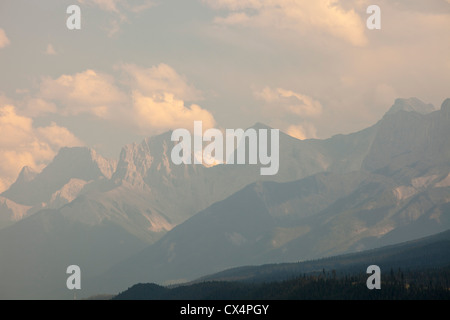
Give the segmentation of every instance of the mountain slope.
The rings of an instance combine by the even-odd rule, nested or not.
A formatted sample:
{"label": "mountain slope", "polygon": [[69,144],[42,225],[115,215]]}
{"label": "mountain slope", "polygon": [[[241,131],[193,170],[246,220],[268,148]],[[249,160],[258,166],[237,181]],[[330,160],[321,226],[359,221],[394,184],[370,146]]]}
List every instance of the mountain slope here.
{"label": "mountain slope", "polygon": [[[415,216],[413,210],[427,210],[428,217],[442,220],[437,225],[429,224],[426,232],[435,232],[446,223],[445,200],[433,206],[419,198],[428,192],[427,197],[442,199],[446,191],[444,175],[448,175],[444,154],[437,153],[443,142],[437,147],[433,145],[433,140],[417,140],[429,144],[430,156],[415,163],[407,158],[409,167],[383,165],[385,158],[378,158],[373,148],[379,148],[388,160],[395,158],[399,143],[383,150],[383,139],[391,139],[385,131],[396,127],[385,123],[390,121],[410,131],[416,128],[404,123],[413,120],[419,128],[425,120],[429,122],[430,137],[448,135],[444,110],[417,117],[414,113],[399,110],[368,129],[349,135],[339,135],[326,140],[297,140],[280,132],[280,172],[275,176],[260,176],[259,166],[239,165],[220,165],[208,168],[201,165],[187,165],[175,166],[170,160],[170,152],[173,145],[170,132],[123,147],[117,166],[86,148],[62,149],[52,163],[37,175],[25,170],[16,183],[2,195],[6,199],[44,210],[10,227],[0,230],[0,257],[10,265],[21,264],[19,256],[8,247],[17,242],[16,235],[27,234],[30,227],[43,235],[40,239],[22,237],[23,245],[33,247],[52,239],[55,243],[69,241],[79,244],[78,235],[69,233],[67,239],[61,230],[74,223],[92,242],[91,247],[103,247],[105,238],[95,236],[98,230],[108,226],[123,236],[132,240],[128,252],[119,250],[121,258],[126,258],[145,244],[151,245],[172,229],[167,239],[175,235],[187,250],[178,254],[178,248],[158,244],[153,247],[151,257],[142,259],[141,271],[161,269],[158,280],[165,281],[194,276],[198,273],[181,273],[169,262],[178,261],[208,273],[211,266],[214,270],[248,262],[287,260],[318,256],[379,245],[391,234],[391,241],[401,238],[400,234],[389,233],[391,226],[419,229],[414,235],[420,237],[420,228],[414,227],[424,215],[418,215],[418,219],[400,219],[399,208],[415,199],[404,213],[405,217]],[[36,264],[23,267],[30,279],[40,279],[40,271],[48,263],[59,264],[59,258],[52,246],[42,246],[38,248],[48,260],[36,260]],[[198,266],[195,258],[197,247],[208,256],[211,252],[216,264]],[[11,288],[21,282],[20,276],[11,268],[1,274]],[[427,184],[427,176],[437,176],[431,182],[442,184],[443,196],[421,188]],[[94,261],[104,271],[117,262],[99,254]],[[38,297],[41,291],[33,285],[22,287],[29,297]],[[368,224],[369,228],[350,240],[339,234],[350,235],[361,229],[359,224]],[[214,252],[213,244],[226,248],[228,256]],[[414,134],[402,136],[405,146],[415,145],[408,138],[415,138]],[[83,248],[74,246],[72,250],[83,260]],[[371,212],[380,213],[380,217],[358,217]],[[309,243],[310,247],[294,246],[295,241]],[[51,287],[56,284],[51,278],[41,285]],[[393,207],[392,211],[385,215],[383,205]],[[203,214],[190,218],[203,209],[212,216]],[[363,166],[376,172],[358,172]],[[338,202],[346,198],[353,208]],[[341,208],[334,218],[333,204]],[[381,205],[374,209],[370,209],[372,201]],[[254,128],[263,129],[268,127],[258,123]],[[235,202],[226,200],[230,196],[240,200]],[[324,233],[330,235],[326,240],[319,237]],[[346,223],[355,218],[355,222],[346,227]],[[155,265],[148,265],[145,261],[155,261]],[[332,174],[318,174],[329,170]],[[373,228],[371,224],[374,219],[377,225]],[[96,272],[86,271],[91,277]],[[242,189],[243,195],[234,194]],[[185,260],[190,251],[193,255]],[[405,170],[395,176],[399,169]],[[266,182],[272,180],[281,184]]]}
{"label": "mountain slope", "polygon": [[[223,201],[216,203],[171,231],[159,241],[136,256],[118,265],[105,275],[104,282],[115,283],[114,289],[142,281],[162,283],[183,281],[235,265],[304,260],[373,248],[402,241],[406,241],[440,232],[450,227],[449,206],[450,198],[448,154],[440,149],[449,150],[444,139],[430,139],[430,137],[450,137],[450,119],[447,108],[448,100],[443,105],[441,110],[425,115],[412,112],[400,111],[385,117],[376,125],[374,139],[362,164],[373,172],[362,171],[345,174],[320,174],[291,183],[256,183],[245,188]],[[403,146],[414,148],[404,165],[398,159]],[[428,139],[419,139],[414,132],[418,128],[428,128]],[[397,127],[406,131],[396,135]],[[373,149],[383,152],[381,159]],[[317,188],[322,179],[324,188]],[[429,153],[424,156],[421,150],[425,150]]]}
{"label": "mountain slope", "polygon": [[[109,290],[117,290],[138,282],[170,283],[191,280],[204,274],[243,264],[257,264],[312,259],[394,243],[399,240],[410,240],[450,228],[450,218],[447,213],[441,214],[439,222],[435,218],[435,210],[447,210],[450,202],[450,187],[436,189],[432,186],[415,197],[430,197],[436,191],[436,199],[428,204],[417,205],[420,199],[398,202],[394,194],[397,185],[392,178],[361,172],[344,175],[332,174],[320,174],[291,183],[258,183],[249,186],[223,201],[215,204],[172,230],[159,241],[142,252],[113,268],[103,279],[103,283],[114,284]],[[415,225],[427,226],[423,228],[411,233]]]}
{"label": "mountain slope", "polygon": [[0,230],[8,226],[13,224],[29,215],[33,212],[32,207],[18,204],[13,201],[6,198],[0,197]]}
{"label": "mountain slope", "polygon": [[438,268],[450,266],[450,230],[423,238],[411,241],[360,252],[325,258],[317,260],[293,263],[285,263],[256,266],[249,266],[241,267],[225,270],[215,274],[204,276],[193,282],[195,283],[209,281],[238,281],[255,282],[282,281],[293,277],[312,272],[321,273],[324,268],[326,271],[334,270],[339,273],[365,272],[366,267],[374,264],[379,266],[382,270],[387,271],[391,269],[398,270],[397,268],[413,270],[423,268]]}
{"label": "mountain slope", "polygon": [[[138,284],[117,295],[114,299],[123,300],[196,299],[297,299],[418,299],[430,298],[449,299],[446,278],[450,270],[450,230],[436,235],[409,242],[362,252],[316,260],[296,263],[287,263],[257,266],[248,266],[225,270],[219,273],[203,277],[193,282],[167,288],[151,284]],[[382,291],[371,291],[366,289],[366,268],[371,265],[378,265],[381,270]],[[428,287],[431,280],[434,284],[432,289]]]}
{"label": "mountain slope", "polygon": [[82,273],[82,280],[100,273],[111,265],[120,261],[142,249],[146,243],[110,222],[106,221],[94,226],[89,226],[60,215],[56,210],[48,210],[38,212],[27,218],[0,232],[0,276],[1,282],[0,299],[73,299],[73,292],[66,289],[66,271],[67,267],[74,264],[80,266]]}

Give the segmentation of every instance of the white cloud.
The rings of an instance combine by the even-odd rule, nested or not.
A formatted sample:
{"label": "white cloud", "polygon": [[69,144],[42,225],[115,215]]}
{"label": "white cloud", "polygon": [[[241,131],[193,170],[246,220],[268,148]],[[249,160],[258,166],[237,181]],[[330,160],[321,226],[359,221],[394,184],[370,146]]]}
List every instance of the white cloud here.
{"label": "white cloud", "polygon": [[4,30],[0,28],[0,49],[6,47],[10,44],[10,41],[7,36]]}
{"label": "white cloud", "polygon": [[0,107],[6,105],[11,104],[13,103],[11,99],[7,97],[4,93],[0,92]]}
{"label": "white cloud", "polygon": [[[98,117],[106,118],[110,116],[111,109],[125,102],[126,98],[124,94],[118,89],[112,76],[91,70],[86,71],[72,75],[63,75],[56,79],[48,78],[43,78],[40,88],[39,98],[56,103],[61,107],[60,112],[65,115],[75,115],[83,113],[87,113],[92,114]],[[47,112],[51,107],[47,105],[43,104]]]}
{"label": "white cloud", "polygon": [[316,117],[322,114],[322,106],[320,102],[306,95],[293,92],[293,91],[280,88],[274,89],[267,87],[260,91],[254,93],[256,97],[266,102],[268,106],[284,112],[303,117]]}
{"label": "white cloud", "polygon": [[288,134],[298,139],[302,139],[317,138],[317,130],[310,120],[315,119],[322,115],[323,109],[320,102],[306,95],[294,92],[294,91],[280,88],[274,89],[266,86],[264,89],[254,92],[254,96],[265,103],[261,108],[264,114],[269,118],[271,118],[270,123],[273,126],[281,129]]}
{"label": "white cloud", "polygon": [[58,109],[56,105],[52,102],[47,101],[41,98],[27,98],[24,104],[24,113],[28,116],[34,117],[45,114],[58,113]]}
{"label": "white cloud", "polygon": [[198,104],[193,104],[189,107],[185,105],[185,101],[193,101],[202,99],[201,92],[188,82],[185,76],[178,74],[173,68],[166,64],[161,64],[148,68],[144,68],[131,64],[123,64],[117,68],[126,74],[123,84],[132,90],[132,123],[137,124],[142,134],[153,134],[177,128],[191,128],[195,120],[202,121],[204,128],[211,128],[215,123],[214,118],[210,112],[201,108]]}
{"label": "white cloud", "polygon": [[194,104],[187,108],[183,101],[176,99],[174,95],[169,93],[165,93],[161,95],[146,96],[137,91],[133,95],[133,107],[135,120],[143,133],[158,132],[162,132],[171,129],[183,128],[192,129],[194,121],[202,121],[204,129],[210,128],[214,126],[215,122],[214,118],[211,113]]}
{"label": "white cloud", "polygon": [[70,147],[83,145],[84,144],[68,130],[53,123],[49,126],[43,127],[35,127],[31,118],[17,114],[15,107],[11,105],[2,105],[0,108],[0,192],[7,188],[17,177],[20,171],[24,166],[28,166],[36,170],[41,170],[48,162],[52,160],[56,153],[61,147],[66,146]]}
{"label": "white cloud", "polygon": [[52,150],[58,150],[62,147],[68,146],[70,147],[77,146],[81,146],[84,144],[76,137],[66,128],[58,126],[56,123],[52,122],[49,126],[45,127],[39,127],[35,129],[36,137],[37,137],[52,148]]}
{"label": "white cloud", "polygon": [[178,74],[173,68],[166,64],[162,63],[158,65],[148,68],[142,68],[132,64],[124,64],[118,67],[125,72],[127,80],[125,80],[126,85],[139,91],[145,95],[161,94],[168,92],[175,95],[175,97],[183,100],[192,101],[201,100],[202,96],[201,92],[187,82],[186,77]]}
{"label": "white cloud", "polygon": [[270,29],[291,30],[301,34],[308,34],[312,32],[316,35],[320,36],[325,33],[344,40],[355,46],[363,46],[367,44],[367,39],[365,35],[365,26],[364,22],[358,14],[352,9],[344,9],[339,0],[317,0],[315,1],[305,0],[202,0],[214,9],[226,9],[231,11],[228,16],[215,18],[215,22],[219,24],[228,25],[241,25],[243,26]]}
{"label": "white cloud", "polygon": [[205,128],[214,126],[215,121],[213,115],[208,111],[196,104],[186,105],[186,101],[192,101],[202,99],[201,92],[188,82],[187,78],[177,73],[170,65],[162,64],[148,68],[142,68],[133,64],[124,64],[115,68],[122,75],[120,85],[112,75],[102,73],[92,70],[88,70],[72,75],[63,75],[55,79],[47,77],[42,80],[39,93],[34,97],[25,99],[23,110],[30,116],[36,116],[53,113],[65,116],[87,114],[114,123],[119,123],[123,126],[127,126],[138,133],[147,135],[161,133],[168,130],[181,127],[190,128],[195,120],[203,120]]}

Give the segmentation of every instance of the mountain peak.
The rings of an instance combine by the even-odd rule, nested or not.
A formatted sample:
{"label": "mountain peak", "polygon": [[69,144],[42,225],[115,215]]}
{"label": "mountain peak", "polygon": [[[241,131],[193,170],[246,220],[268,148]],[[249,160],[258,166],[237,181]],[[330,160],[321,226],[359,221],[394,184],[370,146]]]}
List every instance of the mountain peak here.
{"label": "mountain peak", "polygon": [[134,143],[124,146],[122,149],[117,167],[112,179],[116,182],[122,181],[126,181],[132,185],[137,186],[144,187],[146,178],[147,178],[149,171],[155,170],[158,171],[164,167],[164,172],[169,173],[171,164],[169,160],[170,154],[170,146],[174,144],[171,140],[172,131],[168,131],[158,135],[146,138],[140,143]]}
{"label": "mountain peak", "polygon": [[448,98],[442,103],[441,110],[442,111],[446,113],[450,113],[450,98]]}
{"label": "mountain peak", "polygon": [[274,129],[269,126],[260,122],[256,122],[251,128],[258,130],[261,129],[266,129],[268,130],[272,129]]}
{"label": "mountain peak", "polygon": [[49,201],[53,193],[60,189],[74,178],[86,181],[95,180],[103,177],[110,178],[115,169],[115,162],[106,159],[99,155],[92,149],[85,147],[63,147],[48,166],[46,167],[38,174],[33,173],[29,168],[24,168],[15,183],[7,190],[2,195],[20,204],[29,205],[34,205]]}
{"label": "mountain peak", "polygon": [[37,174],[33,169],[28,166],[24,166],[19,174],[19,175],[16,181],[17,183],[28,182],[34,179]]}
{"label": "mountain peak", "polygon": [[422,114],[427,114],[432,112],[436,110],[434,106],[431,104],[427,104],[420,100],[416,98],[413,97],[408,99],[404,99],[400,98],[396,99],[394,104],[389,110],[386,114],[387,115],[393,114],[398,112],[401,111],[416,112]]}

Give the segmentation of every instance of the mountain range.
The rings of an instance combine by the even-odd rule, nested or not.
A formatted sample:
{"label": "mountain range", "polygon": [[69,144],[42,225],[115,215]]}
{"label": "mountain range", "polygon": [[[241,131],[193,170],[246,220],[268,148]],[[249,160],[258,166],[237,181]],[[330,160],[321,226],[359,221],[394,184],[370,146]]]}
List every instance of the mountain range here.
{"label": "mountain range", "polygon": [[340,276],[358,273],[366,274],[367,266],[375,264],[381,268],[382,277],[387,277],[390,270],[395,270],[396,272],[400,269],[414,271],[428,269],[450,268],[450,230],[447,231],[430,236],[410,241],[359,252],[340,255],[320,259],[294,263],[286,263],[270,264],[258,266],[245,266],[225,270],[215,274],[204,276],[188,284],[192,284],[216,281],[233,281],[259,283],[278,281],[283,281],[306,274],[322,274],[324,269],[329,272],[333,270]]}
{"label": "mountain range", "polygon": [[[366,251],[304,262],[272,264],[259,266],[246,266],[225,270],[219,273],[206,276],[189,283],[165,287],[154,284],[137,284],[114,297],[102,297],[120,300],[226,300],[302,299],[419,299],[433,299],[448,300],[450,293],[448,289],[448,277],[450,270],[450,230],[439,234],[416,240]],[[381,290],[367,290],[366,284],[367,276],[367,267],[374,264],[380,267]]]}
{"label": "mountain range", "polygon": [[[280,170],[276,176],[259,176],[259,166],[239,165],[221,165],[210,167],[199,165],[175,165],[169,160],[173,143],[169,132],[123,147],[118,161],[105,159],[89,148],[63,148],[49,165],[39,174],[25,167],[15,183],[0,196],[0,298],[67,298],[73,295],[65,288],[66,266],[73,264],[79,265],[86,281],[81,294],[117,292],[137,282],[169,283],[189,280],[230,267],[251,264],[298,261],[373,248],[434,234],[449,229],[450,192],[450,98],[437,110],[415,98],[398,100],[379,122],[363,131],[322,140],[298,140],[280,132]],[[259,122],[254,128],[269,128]]]}

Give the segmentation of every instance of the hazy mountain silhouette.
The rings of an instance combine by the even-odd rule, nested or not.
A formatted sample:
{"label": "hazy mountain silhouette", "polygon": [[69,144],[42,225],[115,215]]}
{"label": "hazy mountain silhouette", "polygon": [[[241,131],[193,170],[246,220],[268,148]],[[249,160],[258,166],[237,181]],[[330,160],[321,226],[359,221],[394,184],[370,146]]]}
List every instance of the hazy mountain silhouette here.
{"label": "hazy mountain silhouette", "polygon": [[282,281],[304,274],[313,273],[321,273],[324,269],[328,271],[335,270],[338,274],[353,273],[364,273],[369,265],[378,265],[382,271],[382,274],[386,276],[390,269],[397,270],[400,268],[404,270],[413,270],[431,268],[441,268],[450,266],[450,229],[441,233],[423,238],[388,246],[356,253],[347,254],[303,262],[271,264],[258,266],[245,266],[225,270],[215,274],[204,276],[191,283],[199,283],[209,281],[234,281],[257,282]]}
{"label": "hazy mountain silhouette", "polygon": [[[450,183],[449,168],[450,149],[448,145],[450,100],[445,101],[441,110],[427,114],[431,109],[426,104],[421,114],[417,112],[421,104],[414,99],[396,101],[396,107],[374,126],[353,134],[336,136],[325,140],[298,140],[280,132],[280,172],[275,176],[260,176],[259,166],[237,165],[220,165],[208,168],[201,165],[174,165],[170,160],[170,152],[174,142],[170,141],[170,132],[123,147],[118,162],[105,159],[88,148],[64,148],[40,174],[24,169],[15,183],[0,197],[0,229],[3,220],[5,229],[0,230],[0,278],[5,280],[0,291],[1,297],[52,297],[71,293],[65,290],[65,264],[83,264],[83,277],[91,278],[124,260],[111,270],[119,270],[117,276],[105,275],[96,279],[99,288],[104,285],[100,279],[108,279],[104,289],[121,289],[122,285],[148,279],[158,281],[188,279],[229,267],[249,263],[298,260],[379,246],[439,232],[448,224],[446,199]],[[131,269],[136,268],[135,277],[126,278]],[[200,252],[206,255],[207,260],[196,259]],[[127,266],[131,260],[137,262],[129,270]],[[261,124],[256,124],[255,128],[269,128]],[[360,232],[353,238],[348,238],[356,231]],[[94,293],[102,292],[91,286]]]}
{"label": "hazy mountain silhouette", "polygon": [[121,282],[122,288],[138,282],[170,283],[189,280],[208,273],[243,264],[257,264],[310,259],[367,249],[414,239],[450,229],[449,203],[450,189],[450,154],[444,150],[450,150],[446,137],[450,135],[449,99],[440,110],[427,115],[401,110],[387,115],[370,130],[376,131],[367,155],[361,163],[361,170],[348,173],[321,173],[293,182],[283,183],[261,182],[250,185],[221,202],[216,203],[166,234],[162,239],[142,252],[113,268],[102,280],[109,285]]}
{"label": "hazy mountain silhouette", "polygon": [[[193,282],[170,287],[164,287],[153,284],[136,284],[113,298],[119,300],[161,300],[187,300],[260,299],[443,299],[447,300],[450,295],[448,291],[448,280],[450,261],[450,230],[436,235],[413,241],[367,251],[305,262],[276,264],[259,266],[247,266],[226,270],[219,273],[203,277]],[[381,268],[381,290],[370,291],[366,289],[367,267],[375,264]]]}

